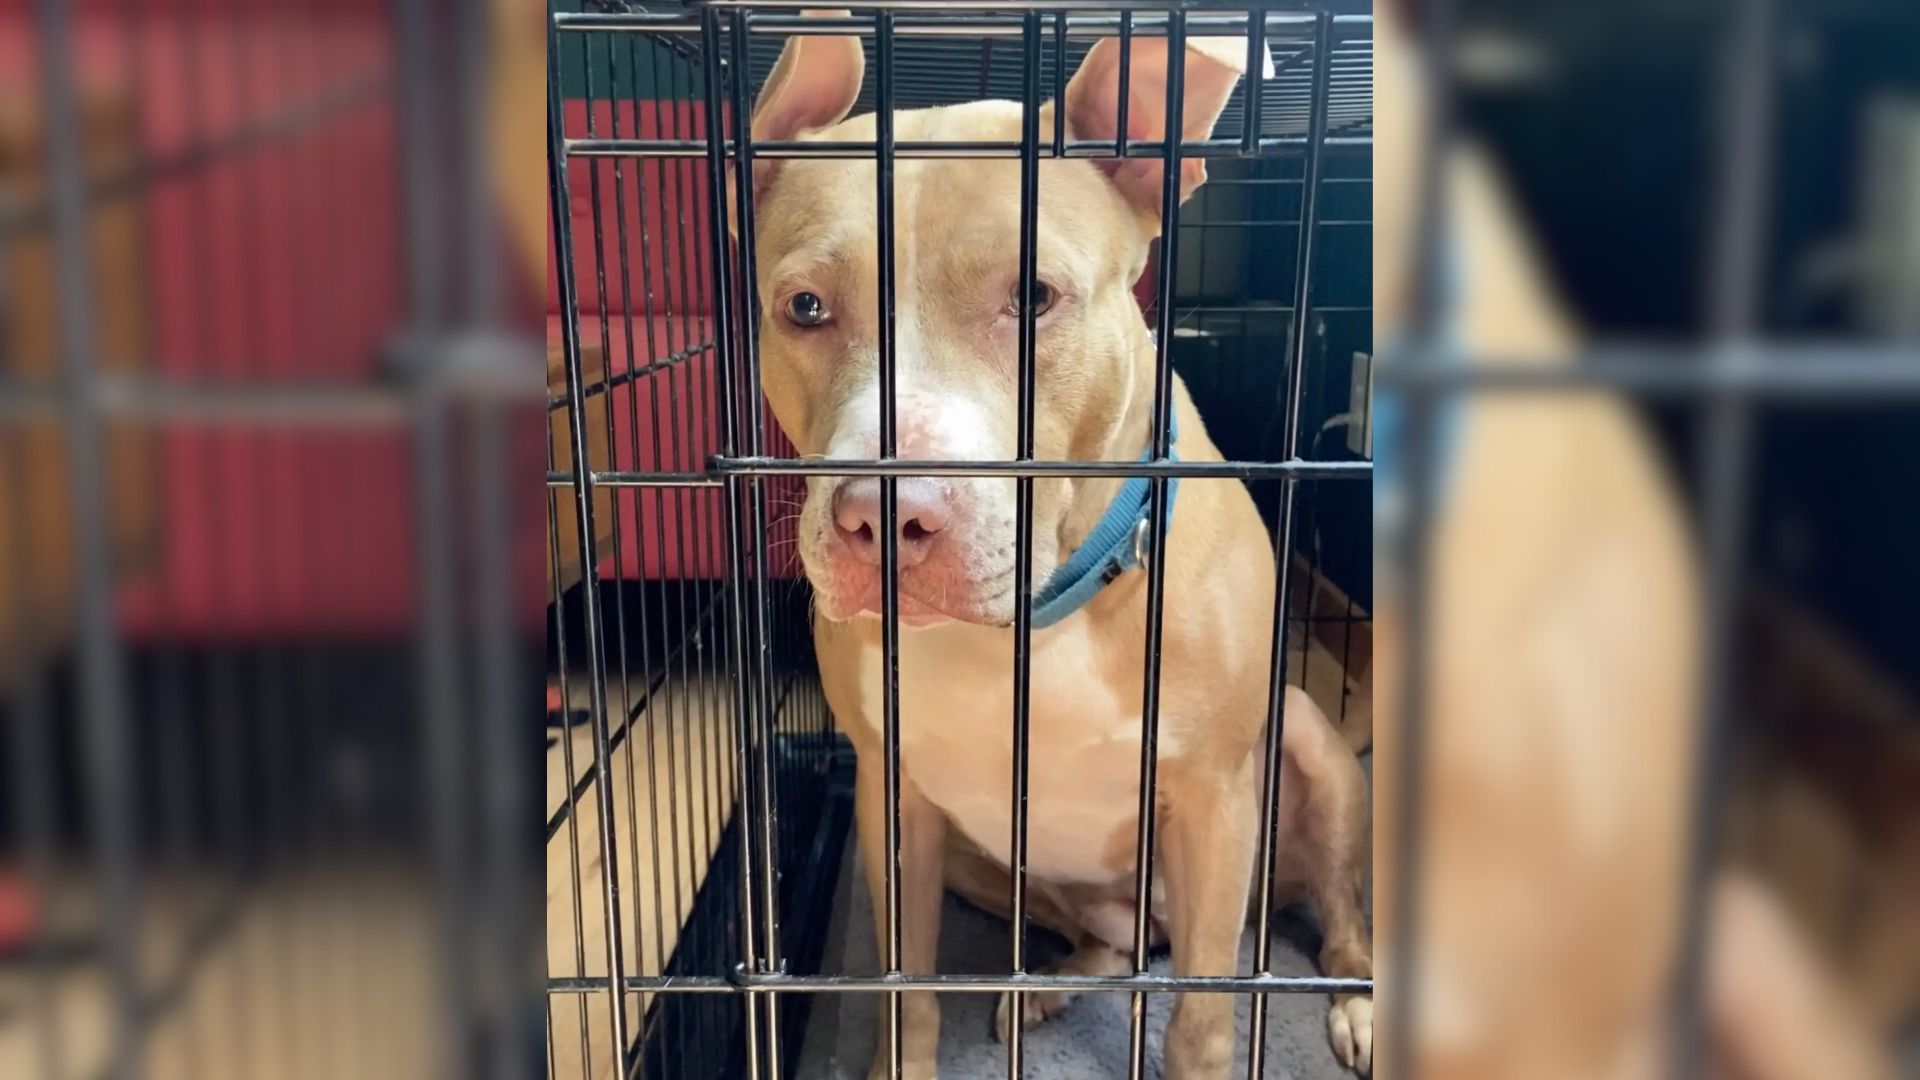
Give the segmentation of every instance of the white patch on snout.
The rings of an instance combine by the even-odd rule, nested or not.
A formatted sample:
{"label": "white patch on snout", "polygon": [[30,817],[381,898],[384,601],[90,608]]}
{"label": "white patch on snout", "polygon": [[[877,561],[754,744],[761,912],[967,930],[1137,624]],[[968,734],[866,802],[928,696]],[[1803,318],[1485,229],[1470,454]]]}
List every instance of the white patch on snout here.
{"label": "white patch on snout", "polygon": [[[983,378],[980,386],[937,385],[927,360],[934,345],[918,332],[911,309],[902,309],[898,322],[899,336],[896,345],[896,441],[899,457],[941,460],[996,460],[1010,457],[1012,427],[1001,420],[985,401],[992,393]],[[839,404],[825,451],[830,458],[871,459],[880,455],[880,383],[876,365]]]}
{"label": "white patch on snout", "polygon": [[[992,406],[990,385],[952,385],[953,375],[932,376],[928,349],[937,347],[919,333],[910,309],[901,309],[896,369],[896,454],[907,460],[1004,460],[1011,456],[1012,427]],[[1014,547],[1015,483],[1010,477],[942,477],[952,512],[948,541],[962,564],[960,572],[968,581],[979,581],[1010,569]],[[823,441],[823,455],[835,460],[871,460],[880,457],[880,388],[877,370],[868,370],[832,409],[833,426]],[[801,540],[810,565],[819,562],[817,547],[832,542],[831,502],[838,476],[810,479]]]}

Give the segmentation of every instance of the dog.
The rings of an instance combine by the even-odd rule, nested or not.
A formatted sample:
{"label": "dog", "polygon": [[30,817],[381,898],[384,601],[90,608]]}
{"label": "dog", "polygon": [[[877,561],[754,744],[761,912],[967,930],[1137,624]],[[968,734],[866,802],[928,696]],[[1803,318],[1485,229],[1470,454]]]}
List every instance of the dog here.
{"label": "dog", "polygon": [[[1428,650],[1418,909],[1419,984],[1409,1046],[1387,1045],[1382,1073],[1438,1080],[1625,1080],[1669,1075],[1698,732],[1703,619],[1698,558],[1678,493],[1638,415],[1618,394],[1598,390],[1543,397],[1489,395],[1443,408],[1439,500],[1427,549],[1427,618],[1411,626],[1399,582],[1380,574],[1375,607],[1375,718],[1383,1014],[1398,1009],[1396,906],[1404,659],[1410,634],[1424,635]],[[1762,1080],[1886,1080],[1895,1072],[1808,942],[1753,872],[1727,869],[1707,881],[1702,1039],[1711,1075]],[[1573,363],[1581,331],[1550,283],[1521,215],[1490,158],[1463,141],[1445,151],[1445,220],[1453,306],[1446,319],[1450,344],[1471,364],[1562,368]],[[1408,3],[1379,5],[1375,23],[1375,339],[1391,340],[1409,325],[1420,197],[1435,178],[1423,168],[1424,52],[1409,30]]]}
{"label": "dog", "polygon": [[[944,890],[1005,911],[1010,890],[1016,480],[1004,476],[898,480],[901,968],[932,974]],[[1275,583],[1273,545],[1246,487],[1234,480],[1180,481],[1167,535],[1152,926],[1179,975],[1232,975],[1253,886]],[[1148,574],[1132,566],[1057,623],[1033,630],[1028,863],[1034,919],[1075,943],[1060,971],[1113,975],[1131,972]],[[894,169],[898,452],[903,459],[1013,459],[1016,435],[1020,166],[1015,160],[903,160]],[[1065,159],[1038,164],[1035,456],[1041,460],[1137,460],[1150,446],[1156,348],[1133,292],[1159,228],[1162,162]],[[773,412],[801,455],[843,460],[880,455],[876,165],[874,161],[759,160],[753,174],[763,384]],[[884,938],[886,803],[882,741],[881,486],[875,477],[810,477],[798,518],[798,546],[816,597],[815,643],[828,703],[857,751],[855,828]],[[1331,976],[1371,977],[1371,939],[1364,913],[1369,823],[1367,782],[1351,748],[1303,692],[1285,696],[1278,884],[1311,903],[1325,932],[1319,965]],[[754,140],[874,140],[874,116],[849,117],[863,78],[862,48],[852,36],[792,37],[757,100],[750,123]],[[1036,478],[1032,486],[1032,580],[1038,590],[1085,541],[1123,487],[1117,478]],[[1233,995],[1194,992],[1177,1002],[1165,1040],[1166,1075],[1184,1080],[1225,1077],[1234,1054]],[[1059,109],[1073,139],[1116,137],[1120,44],[1098,41],[1038,124],[1049,131]],[[1184,53],[1183,137],[1205,138],[1244,71],[1245,39],[1193,37]],[[1012,101],[982,101],[894,114],[897,140],[1018,141],[1023,109]],[[1168,43],[1143,36],[1131,44],[1129,138],[1164,138]],[[934,1077],[940,1011],[930,992],[904,994],[901,1056],[908,1078]],[[1341,1061],[1366,1073],[1372,1058],[1371,998],[1340,994],[1329,1011],[1330,1038]],[[1171,384],[1175,456],[1188,463],[1222,460],[1179,378]],[[1037,1023],[1067,1005],[1067,994],[1029,993],[1019,1018],[1001,1001],[1000,1029]],[[1205,162],[1184,160],[1178,183],[1183,200],[1205,181]],[[884,1077],[891,1052],[883,1033],[872,1074]]]}

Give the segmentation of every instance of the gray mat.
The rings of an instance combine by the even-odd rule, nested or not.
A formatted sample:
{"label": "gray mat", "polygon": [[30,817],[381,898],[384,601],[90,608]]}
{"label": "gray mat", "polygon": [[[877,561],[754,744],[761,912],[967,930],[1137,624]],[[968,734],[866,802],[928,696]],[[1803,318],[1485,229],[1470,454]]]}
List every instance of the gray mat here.
{"label": "gray mat", "polygon": [[[1128,1075],[1130,994],[1084,994],[1063,1013],[1026,1036],[1027,1076],[1033,1080],[1104,1080]],[[882,1014],[880,999],[875,995],[827,994],[816,996],[797,1074],[803,1080],[865,1080]],[[1326,1033],[1327,996],[1280,994],[1270,996],[1266,1076],[1296,1080],[1337,1080],[1354,1076],[1334,1060]],[[939,1074],[942,1080],[995,1080],[1006,1076],[1006,1047],[993,1039],[994,994],[943,994]],[[878,970],[870,902],[849,843],[822,968],[827,973],[870,974]],[[943,917],[939,971],[954,973],[1005,972],[1010,938],[1006,922],[949,896]],[[1277,974],[1313,975],[1307,929],[1284,915],[1275,920],[1274,965]],[[1173,1001],[1164,994],[1148,998],[1147,1076],[1161,1076],[1161,1040]],[[1244,1076],[1250,1003],[1239,998],[1239,1076]],[[1056,944],[1037,931],[1034,936],[1035,966],[1059,959]],[[1241,971],[1251,970],[1252,930],[1242,941]],[[1164,955],[1152,964],[1154,972],[1170,971]]]}

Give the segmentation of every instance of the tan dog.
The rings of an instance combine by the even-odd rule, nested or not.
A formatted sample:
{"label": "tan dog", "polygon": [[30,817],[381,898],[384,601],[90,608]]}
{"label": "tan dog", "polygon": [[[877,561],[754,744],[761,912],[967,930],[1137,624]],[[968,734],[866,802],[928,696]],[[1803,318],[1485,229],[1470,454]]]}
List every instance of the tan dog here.
{"label": "tan dog", "polygon": [[[944,886],[1004,909],[1011,822],[1015,482],[1005,477],[899,481],[902,638],[900,660],[903,969],[932,972]],[[1225,976],[1235,970],[1256,852],[1260,741],[1266,706],[1274,575],[1271,540],[1241,483],[1187,480],[1179,486],[1168,548],[1153,914],[1180,974]],[[1035,918],[1077,944],[1066,971],[1115,974],[1131,970],[1147,574],[1123,573],[1073,616],[1032,636],[1030,849]],[[895,168],[899,456],[910,459],[1011,459],[1015,455],[1019,169],[1015,161],[900,161]],[[1158,232],[1159,162],[1130,161],[1111,169],[1074,159],[1039,165],[1036,457],[1042,460],[1136,460],[1148,446],[1155,349],[1131,290]],[[787,161],[756,166],[756,231],[765,389],[783,428],[808,456],[869,459],[878,455],[876,170],[872,161]],[[884,819],[877,479],[813,478],[799,520],[800,551],[817,597],[816,643],[828,699],[859,754],[856,819],[875,908],[884,920]],[[1303,693],[1288,693],[1285,733],[1280,883],[1313,901],[1326,933],[1321,965],[1334,976],[1370,976],[1371,942],[1362,911],[1368,822],[1366,783],[1352,751]],[[845,118],[862,83],[862,49],[855,38],[797,37],[790,41],[753,112],[754,139],[872,140],[873,117]],[[1034,485],[1033,579],[1037,588],[1084,539],[1121,486],[1118,480],[1039,479]],[[1234,1057],[1233,996],[1190,993],[1177,1004],[1165,1044],[1169,1076],[1224,1077]],[[1185,137],[1205,137],[1241,74],[1244,40],[1195,39],[1186,66]],[[1018,140],[1020,106],[994,101],[896,113],[899,140]],[[1076,139],[1114,138],[1119,48],[1111,39],[1095,46],[1066,89],[1066,123]],[[1162,139],[1166,42],[1141,38],[1131,56],[1130,137]],[[903,1054],[908,1077],[932,1077],[940,1019],[933,994],[906,997]],[[1365,1071],[1371,1060],[1371,1000],[1337,1001],[1329,1018],[1337,1054]],[[1176,382],[1177,457],[1188,462],[1221,459],[1184,388]],[[1061,995],[1030,995],[1021,1023],[1037,1022],[1066,1004]],[[1205,180],[1203,161],[1184,164],[1183,197]],[[888,1047],[879,1047],[874,1072],[884,1076]]]}
{"label": "tan dog", "polygon": [[[1701,656],[1697,572],[1681,505],[1632,409],[1615,394],[1597,391],[1546,397],[1496,394],[1461,406],[1432,537],[1427,624],[1408,626],[1390,577],[1376,593],[1377,745],[1381,926],[1391,932],[1404,916],[1394,910],[1400,673],[1409,634],[1424,634],[1430,658],[1425,720],[1428,740],[1418,917],[1421,973],[1412,1047],[1392,1047],[1385,1073],[1434,1080],[1648,1080],[1668,1073],[1682,909]],[[1879,1080],[1893,1074],[1772,898],[1745,877],[1726,875],[1710,885],[1704,1037],[1717,1075],[1757,1080]],[[1459,147],[1446,160],[1454,285],[1453,340],[1473,364],[1570,364],[1578,333],[1552,291],[1499,178],[1486,159]],[[1390,4],[1376,13],[1375,272],[1376,339],[1404,333],[1421,185],[1422,59]],[[1395,971],[1383,963],[1383,1006],[1397,1008]]]}

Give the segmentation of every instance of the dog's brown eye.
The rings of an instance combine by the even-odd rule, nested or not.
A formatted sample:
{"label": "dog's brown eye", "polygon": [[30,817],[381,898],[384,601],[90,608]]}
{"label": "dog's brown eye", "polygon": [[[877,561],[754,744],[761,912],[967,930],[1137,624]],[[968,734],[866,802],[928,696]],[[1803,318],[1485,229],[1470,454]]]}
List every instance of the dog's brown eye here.
{"label": "dog's brown eye", "polygon": [[[1053,287],[1043,281],[1036,280],[1028,297],[1028,305],[1036,317],[1045,314],[1055,303],[1057,295]],[[1020,291],[1017,284],[1009,295],[1007,311],[1017,316],[1021,314]]]}
{"label": "dog's brown eye", "polygon": [[803,291],[791,295],[786,304],[786,314],[795,325],[809,328],[821,326],[830,321],[831,314],[823,299],[816,294],[808,291]]}

